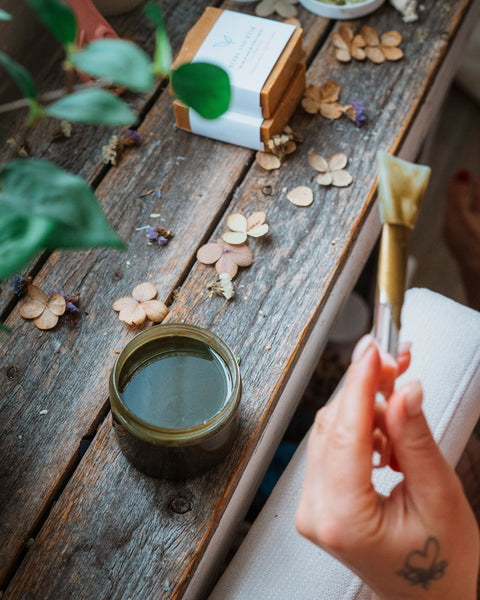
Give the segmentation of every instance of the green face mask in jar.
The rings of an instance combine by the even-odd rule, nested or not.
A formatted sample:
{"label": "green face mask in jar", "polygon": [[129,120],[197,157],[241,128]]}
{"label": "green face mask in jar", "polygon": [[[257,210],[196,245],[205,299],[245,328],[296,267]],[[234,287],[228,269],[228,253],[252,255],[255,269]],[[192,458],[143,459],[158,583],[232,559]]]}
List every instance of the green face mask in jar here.
{"label": "green face mask in jar", "polygon": [[117,358],[110,377],[110,402],[117,439],[121,450],[133,465],[149,475],[175,479],[182,479],[200,474],[223,459],[232,446],[236,432],[241,391],[241,383],[238,365],[233,353],[221,339],[210,331],[188,324],[167,324],[154,326],[139,334],[128,343]]}

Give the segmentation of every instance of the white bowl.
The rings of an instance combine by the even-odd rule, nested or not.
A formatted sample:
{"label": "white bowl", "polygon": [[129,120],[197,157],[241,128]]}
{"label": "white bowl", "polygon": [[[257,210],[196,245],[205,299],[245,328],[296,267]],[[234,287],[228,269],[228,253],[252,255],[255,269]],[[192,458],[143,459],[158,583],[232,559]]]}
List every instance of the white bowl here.
{"label": "white bowl", "polygon": [[325,3],[319,0],[299,0],[300,4],[315,14],[334,19],[351,19],[360,17],[369,14],[381,6],[385,0],[366,0],[363,2],[355,4],[341,6]]}

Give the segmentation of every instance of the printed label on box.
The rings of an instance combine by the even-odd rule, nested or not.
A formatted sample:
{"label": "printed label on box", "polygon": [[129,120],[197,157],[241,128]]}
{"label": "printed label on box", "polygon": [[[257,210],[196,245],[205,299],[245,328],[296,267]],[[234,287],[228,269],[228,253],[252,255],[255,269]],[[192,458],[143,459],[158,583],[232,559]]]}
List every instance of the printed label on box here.
{"label": "printed label on box", "polygon": [[211,62],[225,69],[229,75],[232,89],[232,98],[229,111],[260,118],[262,114],[260,103],[260,91],[294,31],[295,26],[231,11],[224,11],[217,20],[200,47],[192,62]]}

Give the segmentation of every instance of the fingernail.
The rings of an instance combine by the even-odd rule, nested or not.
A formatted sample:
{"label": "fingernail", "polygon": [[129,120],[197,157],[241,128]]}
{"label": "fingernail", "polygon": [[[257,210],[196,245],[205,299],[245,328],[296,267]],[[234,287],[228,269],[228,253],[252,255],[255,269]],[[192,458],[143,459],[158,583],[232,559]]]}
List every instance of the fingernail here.
{"label": "fingernail", "polygon": [[407,413],[409,417],[414,417],[420,415],[422,411],[423,392],[422,387],[419,381],[413,381],[410,385],[407,394],[405,404]]}
{"label": "fingernail", "polygon": [[458,182],[469,183],[471,179],[471,174],[468,170],[464,169],[461,169],[455,174],[454,179]]}
{"label": "fingernail", "polygon": [[399,354],[403,354],[408,352],[411,350],[412,346],[412,342],[408,341],[403,341],[405,342],[401,342],[398,347],[398,352]]}
{"label": "fingernail", "polygon": [[354,349],[352,355],[352,363],[357,362],[360,360],[370,346],[374,345],[374,339],[372,335],[369,334],[364,336],[359,340]]}

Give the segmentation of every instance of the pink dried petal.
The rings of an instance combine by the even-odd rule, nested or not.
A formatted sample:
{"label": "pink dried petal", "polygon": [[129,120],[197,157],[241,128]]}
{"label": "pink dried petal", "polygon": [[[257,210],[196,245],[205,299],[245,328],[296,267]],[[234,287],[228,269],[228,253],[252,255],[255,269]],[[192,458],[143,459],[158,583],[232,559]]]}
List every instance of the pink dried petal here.
{"label": "pink dried petal", "polygon": [[332,171],[337,171],[344,168],[347,165],[348,159],[343,153],[337,152],[331,156],[328,160],[328,169]]}
{"label": "pink dried petal", "polygon": [[145,312],[148,319],[152,321],[157,323],[161,322],[165,318],[168,313],[168,309],[166,305],[162,302],[157,300],[151,300],[140,303]]}
{"label": "pink dried petal", "polygon": [[334,186],[339,187],[346,187],[351,184],[353,180],[351,174],[344,170],[340,170],[338,171],[334,171],[331,173],[332,177],[332,182]]}
{"label": "pink dried petal", "polygon": [[133,311],[136,307],[138,303],[134,298],[130,297],[122,297],[114,302],[112,306],[113,310],[118,312],[122,310],[127,310]]}
{"label": "pink dried petal", "polygon": [[145,301],[152,300],[157,296],[158,292],[156,287],[152,284],[148,282],[145,282],[140,284],[135,287],[132,293],[133,298],[138,301],[141,302]]}
{"label": "pink dried petal", "polygon": [[230,254],[224,254],[216,263],[215,267],[218,274],[226,273],[232,278],[234,278],[238,271],[238,266]]}
{"label": "pink dried petal", "polygon": [[204,264],[212,264],[218,261],[222,255],[223,249],[215,243],[208,243],[200,248],[197,252],[197,260]]}

